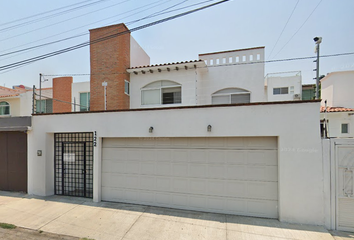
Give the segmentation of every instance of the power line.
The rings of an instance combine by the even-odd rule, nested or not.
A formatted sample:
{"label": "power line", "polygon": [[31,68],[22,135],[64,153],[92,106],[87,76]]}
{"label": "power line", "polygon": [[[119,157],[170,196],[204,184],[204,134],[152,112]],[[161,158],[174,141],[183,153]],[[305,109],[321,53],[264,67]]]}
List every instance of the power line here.
{"label": "power line", "polygon": [[307,18],[294,34],[292,36],[284,45],[278,52],[274,57],[276,57],[285,47],[293,38],[301,29],[306,23],[318,7],[321,3],[324,0],[320,0],[320,1],[313,10]]}
{"label": "power line", "polygon": [[[22,23],[8,27],[0,29],[0,33],[1,32],[7,31],[18,27],[24,26],[41,21],[46,20],[46,19],[62,15],[63,14],[77,10],[94,5],[109,0],[98,0],[98,1],[69,9],[61,12],[46,16],[36,19]],[[49,11],[46,13],[56,11],[60,9],[67,8],[68,6],[66,7],[58,8],[58,9]],[[44,13],[40,13],[40,14],[30,16],[29,18],[37,17],[43,14]],[[14,22],[20,21],[28,18],[21,18],[21,19],[13,21]],[[86,1],[80,2],[83,3],[93,1],[91,0],[90,1]],[[78,4],[68,5],[71,6],[76,5],[80,4],[80,3],[76,3]],[[9,23],[5,23],[1,25],[7,25],[11,23]]]}
{"label": "power line", "polygon": [[223,0],[218,2],[208,5],[195,9],[166,18],[134,28],[130,30],[114,34],[101,38],[91,41],[86,42],[66,48],[56,51],[35,57],[20,61],[11,64],[5,65],[0,67],[0,71],[6,70],[15,67],[19,66],[44,59],[71,51],[93,44],[104,41],[128,33],[141,30],[142,29],[150,27],[165,22],[188,15],[192,13],[206,9],[220,4],[231,0]]}
{"label": "power line", "polygon": [[84,1],[77,3],[69,5],[55,9],[44,12],[43,12],[33,15],[25,17],[19,19],[4,23],[0,24],[0,26],[8,25],[13,23],[25,20],[27,20],[34,17],[38,17],[38,15],[43,15],[48,13],[57,11],[63,9],[73,6],[78,5],[82,3],[93,1],[94,0],[87,0],[85,1]]}
{"label": "power line", "polygon": [[66,20],[61,21],[51,24],[39,28],[33,29],[31,30],[26,32],[2,39],[0,39],[0,42],[4,41],[20,36],[25,35],[29,33],[44,29],[45,28],[52,27],[56,25],[60,24],[64,22],[71,21],[71,20],[97,12],[111,7],[122,4],[126,2],[130,1],[132,0],[126,0],[109,6],[107,6],[103,8],[98,9],[87,13],[70,18],[64,19]]}
{"label": "power line", "polygon": [[[239,65],[260,64],[268,63],[281,62],[290,61],[305,60],[317,58],[316,56],[306,56],[308,57],[289,58],[285,59],[269,60],[262,61],[246,62],[234,63],[230,64],[210,65],[206,67],[223,67]],[[121,74],[125,74],[128,72],[118,72],[112,73],[98,73],[92,74],[88,73],[74,74],[42,74],[42,76],[50,77],[67,76],[72,76],[72,77],[76,76],[80,76],[101,75],[106,75]],[[320,56],[320,58],[336,57],[339,56],[354,55],[354,52],[348,52],[346,53],[341,53],[325,55]],[[154,65],[150,67],[160,67]],[[196,67],[199,68],[207,68],[205,67]],[[165,66],[160,66],[163,67]],[[165,70],[160,70],[163,71]]]}
{"label": "power line", "polygon": [[[79,37],[84,36],[90,34],[86,32],[85,32],[78,35],[73,36],[42,44],[10,52],[2,54],[0,54],[0,58],[1,57],[31,50],[38,48],[39,48],[57,43],[69,40]],[[194,4],[184,7],[169,11],[165,11],[166,9],[150,15],[146,17],[136,20],[127,23],[126,25],[130,25],[131,24],[139,21],[143,19],[145,19],[172,12],[188,8],[208,2],[212,1],[214,0],[208,0],[203,2]],[[160,0],[150,4],[148,4],[132,10],[126,12],[118,15],[123,15],[125,14],[139,9],[150,5],[152,6],[146,9],[130,15],[129,16],[118,19],[119,20],[135,15],[142,12],[160,5],[160,4],[156,5],[152,5],[153,4],[163,1],[164,0]],[[65,33],[74,30],[78,29],[82,27],[86,26],[106,20],[113,17],[109,17],[102,20],[87,24],[59,34],[56,34],[46,38],[45,39]],[[17,47],[23,46],[29,44],[24,44]],[[171,8],[175,6],[173,6],[168,8],[167,9]],[[11,49],[6,49],[9,50],[14,48],[9,48]],[[4,58],[6,59],[1,59],[4,60],[9,58]],[[35,42],[30,42],[33,43]]]}
{"label": "power line", "polygon": [[293,9],[288,19],[281,32],[278,38],[271,51],[269,55],[268,54],[268,59],[269,59],[275,48],[282,35],[288,24],[297,6],[299,2],[299,0],[298,0]]}

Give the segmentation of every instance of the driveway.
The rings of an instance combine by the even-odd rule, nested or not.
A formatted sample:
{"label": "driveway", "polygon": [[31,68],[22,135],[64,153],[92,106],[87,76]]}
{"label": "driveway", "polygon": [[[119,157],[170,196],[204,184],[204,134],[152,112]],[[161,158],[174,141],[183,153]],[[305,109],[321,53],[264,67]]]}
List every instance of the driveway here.
{"label": "driveway", "polygon": [[159,240],[174,239],[195,240],[222,239],[229,240],[234,239],[241,240],[246,239],[275,240],[295,239],[330,240],[334,239],[328,231],[320,226],[316,226],[282,223],[277,220],[198,212],[129,204],[104,202],[96,203],[89,199],[57,196],[45,197],[38,197],[16,193],[0,192],[0,222],[10,223],[23,228],[35,230],[39,232],[51,233],[82,238],[84,237],[97,240],[111,240],[115,239],[124,240]]}

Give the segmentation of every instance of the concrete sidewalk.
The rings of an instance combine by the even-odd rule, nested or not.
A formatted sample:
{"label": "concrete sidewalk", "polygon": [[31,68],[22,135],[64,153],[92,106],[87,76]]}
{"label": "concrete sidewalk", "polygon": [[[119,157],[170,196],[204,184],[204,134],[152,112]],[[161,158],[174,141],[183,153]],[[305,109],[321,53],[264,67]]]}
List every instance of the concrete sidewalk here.
{"label": "concrete sidewalk", "polygon": [[193,240],[204,239],[222,239],[229,240],[234,239],[241,240],[245,239],[274,240],[297,239],[302,240],[306,239],[315,240],[330,240],[334,239],[328,231],[322,227],[316,226],[282,223],[277,220],[198,212],[120,203],[110,203],[106,202],[94,203],[89,199],[56,196],[46,197],[37,197],[16,193],[0,192],[0,222],[13,224],[17,226],[40,231],[77,237],[81,238],[85,237],[97,240],[111,240],[115,239],[124,240],[144,240],[189,239]]}

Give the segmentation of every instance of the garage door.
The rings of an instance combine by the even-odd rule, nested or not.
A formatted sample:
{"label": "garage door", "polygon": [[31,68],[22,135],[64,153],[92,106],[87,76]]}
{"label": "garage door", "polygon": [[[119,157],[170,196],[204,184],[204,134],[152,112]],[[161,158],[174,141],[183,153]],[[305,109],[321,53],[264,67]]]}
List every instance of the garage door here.
{"label": "garage door", "polygon": [[0,190],[7,191],[18,191],[27,192],[27,134],[23,132],[0,132]]}
{"label": "garage door", "polygon": [[277,138],[257,137],[253,138],[107,138],[103,139],[102,164],[102,200],[109,201],[133,203],[184,209],[252,216],[277,218],[278,195]]}

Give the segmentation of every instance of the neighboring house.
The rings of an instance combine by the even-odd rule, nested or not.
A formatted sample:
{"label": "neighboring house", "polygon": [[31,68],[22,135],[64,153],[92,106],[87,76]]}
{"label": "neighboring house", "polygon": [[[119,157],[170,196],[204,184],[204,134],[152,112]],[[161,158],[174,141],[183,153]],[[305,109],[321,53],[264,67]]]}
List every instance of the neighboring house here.
{"label": "neighboring house", "polygon": [[27,192],[27,188],[28,184],[27,179],[27,131],[31,129],[31,117],[28,116],[31,114],[31,102],[32,96],[27,93],[27,89],[23,86],[19,87],[15,87],[12,89],[4,87],[0,87],[0,190],[11,191],[20,191]]}
{"label": "neighboring house", "polygon": [[[33,130],[29,132],[28,175],[28,193],[39,195],[60,195],[92,198],[95,202],[104,201],[123,202],[201,211],[273,218],[283,221],[321,225],[325,225],[323,170],[320,133],[318,128],[319,116],[317,110],[320,106],[319,101],[287,101],[267,102],[267,96],[264,90],[264,47],[204,54],[200,54],[198,60],[166,64],[150,65],[149,57],[137,44],[124,24],[90,30],[90,41],[113,34],[119,36],[105,41],[90,45],[91,77],[90,83],[89,112],[72,112],[72,108],[65,113],[51,114],[38,114],[33,116]],[[66,103],[70,99],[71,83],[70,78],[62,78],[52,85],[54,89],[60,80],[60,95],[53,94],[53,99],[61,95]],[[82,94],[83,102],[88,102],[88,95]]]}
{"label": "neighboring house", "polygon": [[342,72],[334,72],[330,73],[321,80],[321,94],[322,98],[321,107],[322,132],[328,132],[322,135],[332,138],[338,137],[339,138],[354,138],[354,96],[353,92],[354,86],[354,71],[344,71]]}
{"label": "neighboring house", "polygon": [[273,73],[267,74],[265,78],[265,89],[267,97],[267,101],[286,101],[301,100],[302,82],[301,71],[294,71],[296,72],[291,72]]}
{"label": "neighboring house", "polygon": [[301,99],[304,100],[311,100],[315,99],[316,95],[316,85],[314,84],[306,84],[302,85],[302,94]]}
{"label": "neighboring house", "polygon": [[[31,116],[33,111],[36,113],[54,113],[71,111],[72,106],[76,106],[76,110],[87,111],[89,107],[89,83],[72,83],[72,77],[67,78],[57,78],[52,80],[54,84],[53,88],[44,88],[40,90],[36,89],[36,94],[33,100],[33,89],[22,85],[11,88],[0,87],[0,190],[13,191],[18,191],[27,192],[28,188],[27,169],[27,133],[32,130],[32,121]],[[75,102],[75,98],[80,99],[77,106],[70,103]]]}

